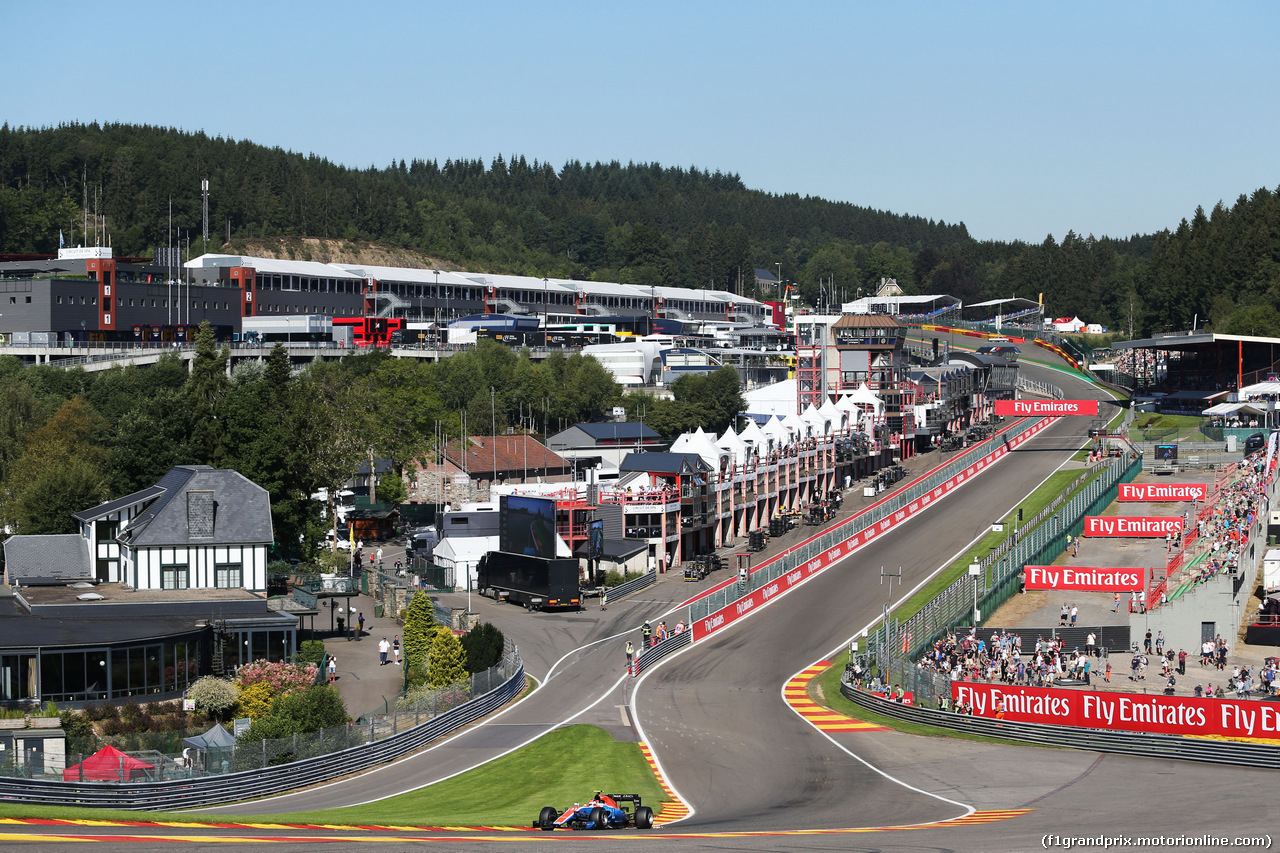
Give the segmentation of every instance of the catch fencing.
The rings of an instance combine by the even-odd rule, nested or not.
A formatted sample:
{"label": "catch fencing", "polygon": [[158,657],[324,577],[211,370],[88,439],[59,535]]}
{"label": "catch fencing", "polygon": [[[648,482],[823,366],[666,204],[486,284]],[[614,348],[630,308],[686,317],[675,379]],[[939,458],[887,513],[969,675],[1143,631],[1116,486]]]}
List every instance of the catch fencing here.
{"label": "catch fencing", "polygon": [[1120,484],[1130,482],[1142,472],[1142,457],[1128,454],[1097,463],[978,563],[980,570],[978,576],[962,575],[908,620],[882,625],[868,636],[868,655],[877,661],[881,673],[896,673],[899,682],[936,699],[935,681],[910,663],[921,651],[959,627],[972,627],[976,599],[978,612],[991,613],[1020,590],[1024,566],[1048,564],[1065,550],[1067,535],[1078,536],[1083,529],[1084,516],[1098,514],[1117,497]]}
{"label": "catch fencing", "polygon": [[398,759],[499,709],[521,693],[526,684],[524,667],[518,651],[511,645],[499,665],[473,679],[444,688],[437,697],[414,708],[369,717],[362,722],[291,737],[244,744],[224,750],[210,749],[203,767],[184,767],[174,758],[155,770],[160,778],[102,782],[84,780],[58,781],[53,778],[0,778],[0,798],[42,805],[68,805],[136,810],[164,810],[183,809],[263,797],[338,778]]}
{"label": "catch fencing", "polygon": [[958,714],[923,706],[918,693],[913,706],[892,702],[858,689],[842,678],[841,693],[852,702],[876,713],[899,720],[1004,740],[1100,752],[1274,769],[1280,769],[1280,747],[1271,745],[1143,733],[1029,723]]}
{"label": "catch fencing", "polygon": [[1020,419],[1005,430],[980,443],[895,493],[885,500],[762,565],[750,573],[746,584],[731,583],[689,604],[689,624],[695,624],[740,599],[786,575],[853,537],[859,533],[892,517],[964,471],[988,454],[998,450],[1007,443],[1010,437],[1037,428],[1045,419]]}

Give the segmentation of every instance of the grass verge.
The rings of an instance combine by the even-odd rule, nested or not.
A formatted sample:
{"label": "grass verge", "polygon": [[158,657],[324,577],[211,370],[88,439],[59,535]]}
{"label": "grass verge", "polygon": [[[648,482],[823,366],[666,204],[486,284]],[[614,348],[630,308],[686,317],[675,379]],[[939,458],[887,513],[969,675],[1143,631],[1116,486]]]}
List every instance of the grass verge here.
{"label": "grass verge", "polygon": [[[953,564],[941,572],[909,599],[892,612],[894,617],[905,621],[924,607],[959,577],[966,573],[970,564],[979,561],[997,548],[1001,543],[1014,534],[1014,525],[1017,519],[1016,508],[1004,520],[1005,532],[988,532]],[[1025,518],[1032,518],[1066,490],[1080,474],[1079,470],[1054,471],[1021,505]],[[1083,488],[1092,478],[1078,487]]]}
{"label": "grass verge", "polygon": [[596,789],[611,793],[636,793],[658,813],[665,796],[637,743],[616,741],[608,732],[595,726],[577,725],[555,730],[524,747],[469,772],[431,786],[383,800],[349,808],[270,815],[236,816],[107,810],[0,804],[0,818],[77,819],[144,821],[288,823],[295,824],[418,826],[529,826],[544,805],[564,809],[574,802],[585,802]]}

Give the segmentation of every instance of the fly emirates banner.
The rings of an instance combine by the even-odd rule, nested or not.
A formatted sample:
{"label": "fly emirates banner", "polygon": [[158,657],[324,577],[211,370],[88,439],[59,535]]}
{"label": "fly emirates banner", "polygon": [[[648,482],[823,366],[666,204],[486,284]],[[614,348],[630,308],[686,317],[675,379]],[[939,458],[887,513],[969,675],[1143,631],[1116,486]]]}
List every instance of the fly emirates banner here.
{"label": "fly emirates banner", "polygon": [[954,682],[951,686],[953,703],[970,705],[974,716],[1043,724],[1174,735],[1215,735],[1231,737],[1280,738],[1280,703],[1069,690],[1060,688],[1039,688]]}
{"label": "fly emirates banner", "polygon": [[1175,535],[1182,531],[1183,523],[1181,517],[1131,517],[1109,516],[1085,516],[1082,535],[1093,537],[1164,537],[1168,535]]}
{"label": "fly emirates banner", "polygon": [[1206,501],[1207,497],[1207,483],[1124,483],[1119,485],[1118,500],[1124,502]]}
{"label": "fly emirates banner", "polygon": [[1098,401],[1091,400],[998,399],[993,402],[995,415],[1020,417],[1029,416],[1056,416],[1079,415],[1096,416],[1098,412]]}
{"label": "fly emirates banner", "polygon": [[1127,592],[1144,589],[1143,576],[1145,570],[1138,568],[1099,568],[1068,566],[1040,566],[1026,565],[1024,569],[1026,590]]}

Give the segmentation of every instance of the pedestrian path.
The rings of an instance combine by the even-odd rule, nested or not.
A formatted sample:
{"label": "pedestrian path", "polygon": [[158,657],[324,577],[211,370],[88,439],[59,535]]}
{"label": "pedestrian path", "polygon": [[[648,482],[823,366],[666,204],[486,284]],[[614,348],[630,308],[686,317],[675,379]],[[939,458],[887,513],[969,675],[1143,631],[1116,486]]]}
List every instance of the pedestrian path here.
{"label": "pedestrian path", "polygon": [[788,705],[807,721],[823,732],[832,733],[887,731],[887,727],[860,721],[838,713],[820,705],[809,698],[807,685],[817,676],[833,665],[830,660],[823,660],[812,665],[790,680],[784,688],[783,695]]}

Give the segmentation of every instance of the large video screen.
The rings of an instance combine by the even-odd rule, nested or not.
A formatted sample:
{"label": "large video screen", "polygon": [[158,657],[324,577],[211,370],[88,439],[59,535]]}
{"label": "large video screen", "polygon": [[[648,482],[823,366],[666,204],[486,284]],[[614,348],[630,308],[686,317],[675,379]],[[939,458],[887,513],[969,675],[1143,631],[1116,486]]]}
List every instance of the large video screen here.
{"label": "large video screen", "polygon": [[548,559],[556,558],[555,502],[551,499],[535,498],[512,495],[500,496],[500,513],[499,550],[506,553],[523,554]]}

